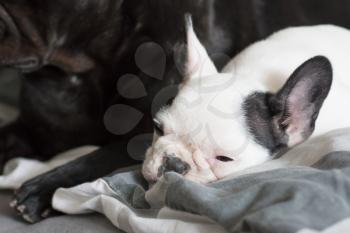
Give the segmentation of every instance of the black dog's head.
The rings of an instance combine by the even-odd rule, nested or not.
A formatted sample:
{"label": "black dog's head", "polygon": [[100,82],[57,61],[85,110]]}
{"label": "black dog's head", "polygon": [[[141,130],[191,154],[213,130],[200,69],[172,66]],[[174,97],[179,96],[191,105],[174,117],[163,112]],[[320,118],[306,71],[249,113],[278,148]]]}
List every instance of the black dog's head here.
{"label": "black dog's head", "polygon": [[[0,0],[0,67],[12,67],[23,73],[21,95],[19,104],[21,109],[20,120],[31,134],[30,138],[41,148],[43,144],[47,144],[47,155],[81,144],[92,143],[100,143],[104,131],[101,119],[105,111],[107,100],[115,93],[115,89],[111,83],[112,69],[115,64],[114,58],[128,28],[128,24],[124,22],[124,16],[121,0],[91,0],[81,1],[59,0],[55,1],[37,0]],[[46,135],[52,135],[51,140]]]}
{"label": "black dog's head", "polygon": [[123,28],[121,9],[121,1],[117,0],[102,0],[76,1],[60,0],[56,1],[34,0],[0,0],[0,33],[1,41],[0,52],[1,56],[0,61],[0,66],[10,66],[18,68],[24,72],[31,72],[49,64],[59,67],[68,73],[82,73],[94,68],[100,62],[105,63],[111,56],[115,45],[121,37]]}
{"label": "black dog's head", "polygon": [[[24,74],[22,89],[21,116],[33,130],[40,131],[33,138],[40,142],[48,135],[62,130],[70,135],[82,134],[84,139],[81,143],[92,143],[103,128],[103,117],[110,104],[123,102],[137,108],[149,117],[152,108],[155,112],[177,93],[174,87],[170,96],[158,98],[159,91],[169,86],[175,87],[182,79],[181,68],[183,61],[183,49],[186,42],[184,19],[186,13],[192,14],[198,35],[208,51],[215,50],[212,38],[216,34],[212,32],[213,22],[212,12],[213,1],[201,0],[183,0],[179,1],[167,0],[91,0],[80,1],[60,0],[55,1],[39,0],[0,0],[0,67],[15,67]],[[160,47],[165,58],[164,67],[155,67],[162,69],[162,77],[154,78],[137,64],[135,57],[140,48],[150,42]],[[116,90],[117,81],[126,73],[134,74],[140,78],[147,90],[148,96],[135,100],[125,99]],[[150,47],[149,55],[146,48],[146,60],[152,67],[158,57]],[[136,131],[152,131],[152,119],[148,118]],[[77,141],[77,139],[68,137],[65,133],[55,141]]]}
{"label": "black dog's head", "polygon": [[93,70],[94,75],[105,82],[105,87],[110,87],[115,80],[103,80],[107,73],[113,73],[114,78],[128,72],[135,72],[138,68],[134,63],[134,58],[137,48],[143,43],[150,41],[157,43],[164,50],[167,57],[165,72],[165,76],[172,75],[175,66],[174,54],[185,43],[184,16],[187,12],[192,14],[196,25],[199,30],[199,36],[210,52],[211,41],[211,33],[209,29],[212,24],[211,6],[214,4],[210,1],[194,1],[146,0],[93,0],[79,1],[59,0],[55,1],[37,0],[0,0],[0,66],[7,66],[17,68],[24,73],[38,72],[43,66],[53,66],[70,75],[88,73]]}

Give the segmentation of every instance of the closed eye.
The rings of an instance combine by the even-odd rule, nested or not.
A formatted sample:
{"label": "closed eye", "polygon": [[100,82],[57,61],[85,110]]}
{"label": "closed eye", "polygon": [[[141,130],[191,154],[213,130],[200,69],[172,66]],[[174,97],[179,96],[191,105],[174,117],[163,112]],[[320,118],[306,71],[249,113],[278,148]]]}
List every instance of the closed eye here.
{"label": "closed eye", "polygon": [[153,119],[154,128],[157,135],[161,136],[165,135],[164,134],[163,126],[158,119]]}
{"label": "closed eye", "polygon": [[216,159],[223,162],[228,162],[235,161],[231,158],[226,156],[219,155],[221,156],[217,156]]}

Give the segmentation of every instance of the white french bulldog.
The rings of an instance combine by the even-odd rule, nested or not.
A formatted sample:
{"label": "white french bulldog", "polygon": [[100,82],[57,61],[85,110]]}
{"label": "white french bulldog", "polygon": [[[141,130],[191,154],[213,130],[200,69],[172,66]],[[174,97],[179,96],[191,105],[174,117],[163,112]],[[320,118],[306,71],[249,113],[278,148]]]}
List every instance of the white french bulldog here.
{"label": "white french bulldog", "polygon": [[265,162],[286,148],[290,148],[305,141],[311,136],[319,135],[331,130],[350,126],[350,31],[339,27],[328,25],[289,28],[276,33],[265,40],[253,44],[236,57],[219,73],[194,32],[190,17],[187,17],[187,63],[185,80],[172,104],[162,109],[154,120],[156,131],[152,146],[148,149],[143,167],[143,174],[148,181],[155,182],[167,171],[175,171],[196,182],[205,183],[226,177],[231,174]]}

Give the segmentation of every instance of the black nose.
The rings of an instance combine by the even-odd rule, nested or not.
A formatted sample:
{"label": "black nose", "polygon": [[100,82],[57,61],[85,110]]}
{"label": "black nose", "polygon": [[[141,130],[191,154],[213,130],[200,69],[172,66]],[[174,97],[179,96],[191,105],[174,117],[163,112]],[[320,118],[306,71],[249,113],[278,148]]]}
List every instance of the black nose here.
{"label": "black nose", "polygon": [[165,173],[167,172],[171,172],[172,171],[178,173],[182,175],[185,175],[190,169],[191,168],[189,164],[174,156],[165,156],[163,159],[163,163],[161,167],[159,168],[158,172],[158,176],[160,176]]}

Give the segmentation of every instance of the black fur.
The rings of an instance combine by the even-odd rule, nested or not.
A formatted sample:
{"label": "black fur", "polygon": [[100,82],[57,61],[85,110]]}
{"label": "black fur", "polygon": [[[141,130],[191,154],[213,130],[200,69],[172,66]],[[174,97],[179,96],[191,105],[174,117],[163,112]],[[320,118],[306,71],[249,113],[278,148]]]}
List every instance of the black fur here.
{"label": "black fur", "polygon": [[273,94],[268,93],[256,92],[247,97],[243,105],[244,110],[247,124],[250,133],[253,135],[256,142],[263,146],[269,150],[272,155],[277,152],[281,149],[286,147],[288,138],[286,136],[283,132],[279,132],[275,130],[275,126],[273,124],[273,119],[275,115],[271,110],[269,104],[269,100]]}
{"label": "black fur", "polygon": [[[295,117],[302,118],[303,127],[296,127],[300,130],[304,140],[305,140],[313,133],[318,115],[324,101],[330,90],[332,82],[332,67],[328,59],[322,56],[317,56],[308,60],[295,70],[291,76],[280,90],[276,94],[258,92],[254,93],[247,97],[243,104],[243,108],[245,112],[246,121],[250,132],[253,135],[256,142],[268,149],[272,155],[288,147],[289,136],[286,132],[287,125],[283,123],[286,119]],[[293,113],[290,109],[291,105],[288,101],[296,88],[301,88],[303,92],[299,91],[300,99],[297,106],[302,108],[302,112]]]}
{"label": "black fur", "polygon": [[[246,46],[286,26],[327,23],[333,23],[350,28],[350,3],[346,0],[331,1],[327,0],[291,1],[267,0],[179,0],[90,0],[82,1],[60,0],[53,1],[41,0],[0,0],[0,35],[1,39],[0,52],[0,66],[12,67],[20,70],[23,74],[20,104],[21,115],[15,123],[1,130],[0,134],[1,148],[0,154],[2,163],[16,156],[37,156],[44,160],[59,152],[84,144],[94,144],[101,145],[102,149],[48,173],[40,176],[24,184],[15,194],[16,206],[22,205],[26,207],[22,214],[33,222],[42,219],[41,213],[50,207],[50,201],[53,191],[59,187],[67,187],[83,182],[95,179],[120,167],[135,164],[126,151],[129,139],[138,134],[152,132],[152,113],[176,94],[176,88],[171,89],[171,96],[163,97],[151,109],[155,98],[159,98],[159,90],[167,86],[173,86],[182,81],[181,71],[174,66],[174,54],[185,44],[184,16],[187,12],[192,14],[195,28],[200,39],[219,66]],[[112,103],[123,103],[135,107],[145,114],[135,130],[121,137],[110,134],[103,125],[103,115]],[[134,60],[135,51],[140,44],[149,41],[155,42],[163,47],[167,58],[164,77],[161,81],[149,77],[138,69]],[[126,73],[138,74],[145,86],[149,95],[139,99],[125,99],[118,95],[115,88],[117,79]],[[182,59],[175,59],[181,67]]]}

